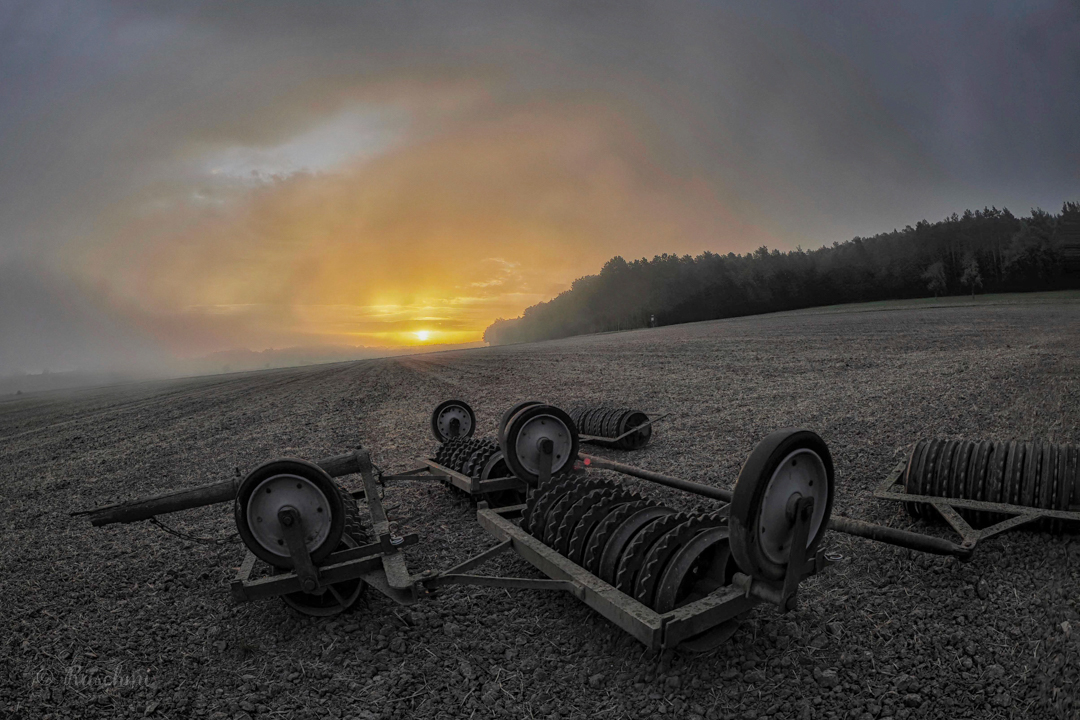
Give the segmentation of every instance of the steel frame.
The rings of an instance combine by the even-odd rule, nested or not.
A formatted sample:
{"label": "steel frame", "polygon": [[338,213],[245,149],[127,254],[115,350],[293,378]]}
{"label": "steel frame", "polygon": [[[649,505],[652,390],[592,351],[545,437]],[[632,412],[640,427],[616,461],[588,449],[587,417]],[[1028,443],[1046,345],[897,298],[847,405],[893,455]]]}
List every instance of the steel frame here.
{"label": "steel frame", "polygon": [[[799,581],[831,564],[821,549],[809,560],[797,549],[789,561],[787,577],[778,582],[759,580],[736,572],[733,583],[720,588],[705,597],[666,613],[659,613],[600,579],[521,529],[511,518],[521,515],[524,504],[493,509],[484,502],[478,503],[477,520],[499,544],[443,572],[428,571],[410,575],[402,550],[419,542],[415,533],[401,537],[391,534],[368,453],[360,450],[357,458],[363,481],[363,490],[352,494],[365,498],[377,541],[330,554],[319,567],[312,565],[302,542],[296,541],[296,570],[268,577],[252,579],[256,558],[249,551],[231,585],[233,599],[240,602],[306,591],[334,591],[331,585],[358,578],[399,604],[410,605],[448,585],[567,591],[651,649],[669,648],[736,618],[761,602],[771,602],[786,611],[794,608]],[[480,482],[425,459],[423,468],[405,474],[386,476],[384,480],[444,477],[458,488],[474,494],[524,486],[516,477]],[[481,575],[470,572],[505,552],[513,552],[546,575],[546,579]],[[796,546],[804,549],[813,500],[805,498],[796,509]],[[541,482],[550,476],[550,450],[541,457]],[[300,539],[302,527],[292,526]]]}
{"label": "steel frame", "polygon": [[[1080,523],[1080,511],[1075,510],[1063,511],[957,498],[910,494],[906,492],[902,480],[907,464],[906,460],[898,463],[875,490],[873,496],[879,499],[925,504],[933,507],[962,539],[963,547],[973,549],[978,542],[1013,528],[1041,519],[1053,519]],[[958,513],[957,509],[973,510],[1013,516],[977,531]]]}
{"label": "steel frame", "polygon": [[[496,509],[481,507],[477,514],[480,525],[501,542],[497,547],[510,549],[554,581],[562,583],[557,589],[564,589],[651,649],[670,648],[687,639],[707,631],[744,613],[762,601],[775,603],[785,611],[794,607],[798,584],[803,579],[818,572],[830,564],[821,549],[808,561],[796,553],[789,563],[787,576],[783,582],[762,581],[736,572],[735,583],[719,589],[699,600],[666,613],[658,613],[589,572],[527,533],[508,518],[521,511],[521,506]],[[797,523],[796,532],[802,531],[805,539],[809,517],[804,517]],[[496,582],[494,586],[507,586]]]}

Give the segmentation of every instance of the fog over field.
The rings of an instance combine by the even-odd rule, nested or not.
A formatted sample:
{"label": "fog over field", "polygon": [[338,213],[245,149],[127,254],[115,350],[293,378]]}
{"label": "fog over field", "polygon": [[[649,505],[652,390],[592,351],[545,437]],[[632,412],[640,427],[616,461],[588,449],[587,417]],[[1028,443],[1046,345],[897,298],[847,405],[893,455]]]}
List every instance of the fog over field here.
{"label": "fog over field", "polygon": [[985,207],[1056,210],[1076,195],[1080,150],[1079,8],[1069,0],[896,5],[775,2],[594,4],[481,2],[458,4],[134,2],[27,0],[0,7],[0,375],[65,371],[145,377],[364,356],[415,347],[479,343],[484,327],[551,298],[612,258],[813,248]]}

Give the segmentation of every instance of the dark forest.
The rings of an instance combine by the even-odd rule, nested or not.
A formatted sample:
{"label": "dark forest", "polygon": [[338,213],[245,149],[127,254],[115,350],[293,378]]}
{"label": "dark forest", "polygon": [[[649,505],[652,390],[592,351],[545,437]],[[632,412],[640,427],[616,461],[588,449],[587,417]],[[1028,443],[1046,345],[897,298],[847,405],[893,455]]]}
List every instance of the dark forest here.
{"label": "dark forest", "polygon": [[935,296],[1080,288],[1080,273],[1075,272],[1073,255],[1080,250],[1080,202],[1066,202],[1058,215],[1034,208],[1028,217],[1017,217],[1005,209],[969,210],[937,222],[920,221],[914,226],[809,250],[778,251],[762,247],[747,255],[704,253],[695,257],[665,254],[628,262],[619,256],[608,261],[599,274],[581,277],[567,290],[551,300],[527,308],[520,318],[496,320],[484,333],[484,341],[494,344],[537,341],[583,334],[698,321],[836,304]]}

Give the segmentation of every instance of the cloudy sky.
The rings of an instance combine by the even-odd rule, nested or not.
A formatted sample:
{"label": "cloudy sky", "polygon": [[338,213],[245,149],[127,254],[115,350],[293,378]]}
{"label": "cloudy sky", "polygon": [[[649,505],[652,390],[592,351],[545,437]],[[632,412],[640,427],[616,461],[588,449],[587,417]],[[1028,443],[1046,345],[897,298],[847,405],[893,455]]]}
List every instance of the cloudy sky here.
{"label": "cloudy sky", "polygon": [[19,369],[144,366],[225,350],[327,345],[394,346],[478,341],[485,326],[557,293],[610,258],[820,246],[982,206],[1054,209],[1080,196],[1080,6],[1076,0],[1036,2],[451,2],[14,2],[0,2],[0,374]]}

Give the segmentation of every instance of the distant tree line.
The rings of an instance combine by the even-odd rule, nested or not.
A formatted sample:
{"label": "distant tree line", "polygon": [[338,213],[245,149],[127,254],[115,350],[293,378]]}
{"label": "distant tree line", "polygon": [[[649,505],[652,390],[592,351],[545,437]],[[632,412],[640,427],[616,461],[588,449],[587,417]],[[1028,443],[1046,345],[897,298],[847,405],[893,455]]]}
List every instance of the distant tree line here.
{"label": "distant tree line", "polygon": [[599,274],[578,278],[567,291],[550,300],[527,308],[521,318],[496,320],[483,334],[489,344],[527,342],[590,333],[696,321],[843,303],[986,292],[1034,291],[1080,287],[1080,273],[1067,272],[1067,261],[1078,248],[1067,235],[1080,226],[1080,202],[1066,202],[1059,216],[1034,208],[1028,217],[1017,218],[1005,208],[969,211],[932,223],[922,220],[915,226],[810,250],[771,251],[764,247],[745,255],[704,253],[696,257],[665,254],[629,262],[617,256],[607,262]]}

